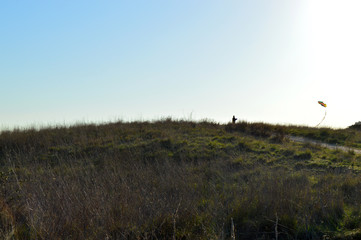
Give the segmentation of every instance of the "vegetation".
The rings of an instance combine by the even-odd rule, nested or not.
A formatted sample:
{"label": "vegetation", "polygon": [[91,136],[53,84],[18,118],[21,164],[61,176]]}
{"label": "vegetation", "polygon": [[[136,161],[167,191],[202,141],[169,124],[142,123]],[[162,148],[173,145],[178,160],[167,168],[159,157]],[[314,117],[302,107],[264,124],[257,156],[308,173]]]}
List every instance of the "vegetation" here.
{"label": "vegetation", "polygon": [[0,239],[231,239],[232,235],[237,239],[361,239],[361,156],[352,151],[332,150],[316,144],[291,142],[287,136],[293,135],[306,137],[329,143],[357,147],[361,146],[361,133],[356,129],[316,129],[298,126],[283,126],[243,122],[225,125],[209,122],[174,121],[169,119],[154,122],[122,122],[100,125],[82,125],[67,127],[5,131],[0,134]]}

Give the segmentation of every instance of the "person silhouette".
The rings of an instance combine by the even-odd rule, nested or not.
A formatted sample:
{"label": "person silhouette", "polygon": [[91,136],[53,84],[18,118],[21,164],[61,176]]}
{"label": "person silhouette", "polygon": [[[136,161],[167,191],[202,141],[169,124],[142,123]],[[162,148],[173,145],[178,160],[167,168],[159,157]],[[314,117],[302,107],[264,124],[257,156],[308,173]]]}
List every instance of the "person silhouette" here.
{"label": "person silhouette", "polygon": [[232,123],[235,124],[237,119],[233,114]]}

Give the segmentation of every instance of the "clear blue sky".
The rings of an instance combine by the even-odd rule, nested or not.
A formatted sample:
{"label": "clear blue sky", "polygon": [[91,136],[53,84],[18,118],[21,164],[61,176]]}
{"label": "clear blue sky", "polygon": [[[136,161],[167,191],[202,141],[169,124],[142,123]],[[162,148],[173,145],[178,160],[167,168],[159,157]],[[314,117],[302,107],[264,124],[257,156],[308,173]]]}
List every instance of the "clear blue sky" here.
{"label": "clear blue sky", "polygon": [[67,124],[79,122],[151,120],[167,117],[198,120],[207,118],[222,123],[230,121],[233,114],[241,120],[288,124],[316,125],[323,117],[324,109],[316,103],[321,100],[328,104],[324,126],[345,127],[361,120],[361,113],[358,109],[361,104],[361,27],[361,5],[361,1],[309,0],[294,1],[284,0],[235,0],[231,1],[199,0],[172,1],[168,0],[100,1],[91,0],[63,1],[19,1],[5,0],[0,3],[0,127],[5,128]]}

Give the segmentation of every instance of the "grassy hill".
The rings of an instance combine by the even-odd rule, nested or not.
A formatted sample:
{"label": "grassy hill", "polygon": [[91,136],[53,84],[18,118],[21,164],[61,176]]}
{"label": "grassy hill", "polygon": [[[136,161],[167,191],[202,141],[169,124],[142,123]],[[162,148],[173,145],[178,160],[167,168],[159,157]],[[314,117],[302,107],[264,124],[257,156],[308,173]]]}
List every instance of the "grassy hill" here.
{"label": "grassy hill", "polygon": [[356,129],[317,129],[298,126],[283,126],[243,122],[225,125],[209,122],[194,122],[166,120],[154,122],[115,123],[100,125],[82,125],[70,127],[59,127],[37,130],[18,130],[2,132],[0,136],[0,239],[19,239],[231,239],[232,234],[238,239],[361,239],[361,156],[352,151],[334,150],[310,143],[297,143],[289,140],[289,135],[306,137],[328,143],[361,148],[361,133]]}

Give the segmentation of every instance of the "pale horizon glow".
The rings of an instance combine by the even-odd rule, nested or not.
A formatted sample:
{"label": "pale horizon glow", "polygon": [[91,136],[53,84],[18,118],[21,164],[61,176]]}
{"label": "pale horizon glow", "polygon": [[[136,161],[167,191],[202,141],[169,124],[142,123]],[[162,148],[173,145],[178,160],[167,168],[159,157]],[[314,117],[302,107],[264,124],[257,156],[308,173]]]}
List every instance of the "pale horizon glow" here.
{"label": "pale horizon glow", "polygon": [[361,113],[356,108],[361,105],[361,30],[358,25],[361,21],[361,1],[312,0],[292,1],[283,0],[177,1],[79,1],[71,2],[34,0],[29,2],[5,1],[0,6],[0,78],[1,84],[0,105],[0,129],[24,128],[34,126],[51,126],[81,123],[99,123],[119,120],[126,121],[148,121],[171,117],[175,119],[196,120],[207,119],[221,123],[230,122],[233,114],[240,120],[278,124],[316,126],[323,117],[324,109],[316,102],[323,101],[327,104],[327,117],[320,127],[344,128],[361,120]]}

